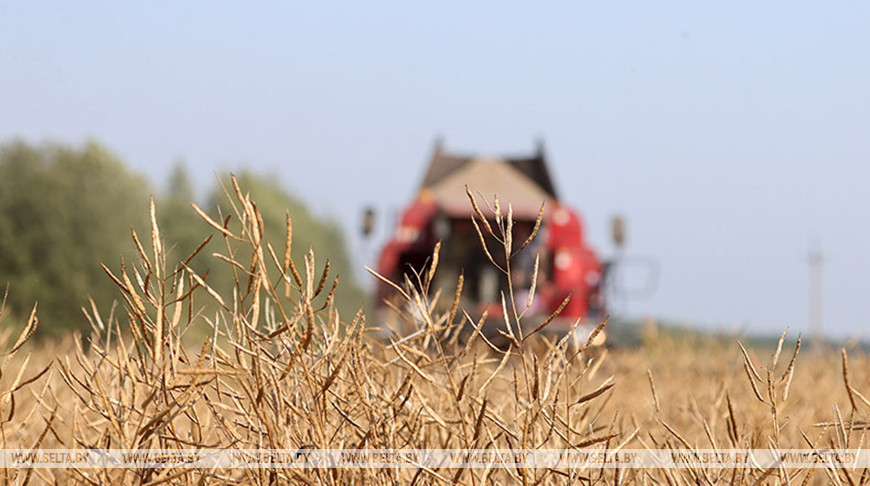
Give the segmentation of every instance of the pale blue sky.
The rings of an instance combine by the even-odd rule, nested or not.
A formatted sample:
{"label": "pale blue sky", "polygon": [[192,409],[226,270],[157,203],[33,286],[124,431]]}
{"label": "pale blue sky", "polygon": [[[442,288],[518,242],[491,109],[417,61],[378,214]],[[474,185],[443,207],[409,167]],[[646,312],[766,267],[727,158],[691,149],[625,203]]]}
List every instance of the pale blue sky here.
{"label": "pale blue sky", "polygon": [[654,256],[663,269],[656,295],[648,300],[615,303],[616,311],[665,317],[706,326],[745,326],[760,332],[808,329],[808,249],[815,238],[825,252],[825,327],[841,336],[860,334],[870,325],[870,196],[868,192],[870,149],[870,5],[865,2],[509,2],[269,3],[213,2],[37,2],[0,3],[0,141],[19,135],[36,142],[48,138],[76,144],[91,136],[116,151],[133,168],[163,183],[174,161],[184,158],[202,187],[210,182],[215,169],[248,166],[277,176],[321,213],[332,215],[354,231],[362,205],[375,203],[385,214],[397,209],[414,194],[437,133],[443,135],[448,149],[496,154],[532,151],[534,138],[544,137],[561,193],[584,214],[592,242],[604,255],[610,253],[606,220],[617,211],[629,221],[629,252]]}

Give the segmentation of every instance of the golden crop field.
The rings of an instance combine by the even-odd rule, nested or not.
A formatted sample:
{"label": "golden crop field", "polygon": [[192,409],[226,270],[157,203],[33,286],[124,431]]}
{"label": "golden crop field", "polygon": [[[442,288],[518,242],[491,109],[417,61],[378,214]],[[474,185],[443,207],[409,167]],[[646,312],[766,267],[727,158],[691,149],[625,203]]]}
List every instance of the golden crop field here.
{"label": "golden crop field", "polygon": [[[256,204],[237,186],[232,191],[239,231],[200,213],[227,242],[222,259],[237,270],[235,290],[220,294],[182,262],[169,262],[156,223],[149,238],[136,238],[141,260],[112,275],[124,303],[113,311],[88,308],[94,331],[92,338],[33,343],[27,341],[38,326],[38,311],[31,316],[20,336],[5,331],[0,382],[0,436],[4,449],[484,449],[619,449],[860,448],[864,445],[870,390],[870,363],[859,350],[799,351],[792,344],[766,350],[741,348],[737,341],[694,336],[674,337],[648,322],[642,347],[606,349],[537,331],[545,322],[504,328],[503,347],[496,346],[467,319],[457,304],[461,280],[454,295],[426,296],[437,264],[437,251],[425,274],[395,286],[404,295],[408,334],[384,339],[362,309],[354,316],[339,315],[332,303],[337,282],[312,251],[302,263],[289,259],[293,225],[288,217],[284,248],[274,248],[262,240],[263,230]],[[700,466],[681,469],[438,469],[434,468],[258,469],[37,469],[0,469],[0,480],[5,484],[636,484],[864,484],[870,475],[863,469],[719,469]],[[501,239],[509,255],[516,245],[499,235],[510,234],[510,219],[502,218],[496,228],[481,228],[481,237]],[[517,312],[507,312],[513,324],[524,319]],[[208,312],[197,311],[208,300]]]}

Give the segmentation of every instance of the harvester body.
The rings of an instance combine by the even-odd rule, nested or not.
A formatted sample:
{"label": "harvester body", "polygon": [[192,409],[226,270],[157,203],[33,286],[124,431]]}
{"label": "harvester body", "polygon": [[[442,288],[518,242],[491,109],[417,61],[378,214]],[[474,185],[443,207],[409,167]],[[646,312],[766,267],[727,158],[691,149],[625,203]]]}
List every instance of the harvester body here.
{"label": "harvester body", "polygon": [[[504,325],[502,295],[509,303],[511,286],[518,313],[525,312],[524,325],[534,326],[555,311],[570,297],[558,317],[549,327],[553,330],[569,330],[577,320],[586,331],[600,323],[606,311],[603,289],[605,267],[585,240],[581,216],[558,198],[541,146],[533,156],[517,158],[485,158],[447,154],[439,143],[416,197],[402,212],[394,235],[383,248],[378,261],[378,272],[394,282],[403,283],[406,275],[424,274],[437,242],[442,241],[436,277],[430,288],[430,294],[442,289],[442,302],[450,303],[460,274],[465,278],[460,306],[475,319],[487,312],[487,327]],[[465,188],[474,194],[491,227],[495,228],[494,197],[498,198],[503,216],[511,208],[514,222],[512,236],[514,250],[518,249],[533,231],[542,205],[544,209],[541,226],[534,241],[511,259],[510,270],[512,283],[489,259],[483,251],[478,233],[472,222],[473,209]],[[484,232],[490,254],[499,266],[505,268],[505,250]],[[378,302],[394,298],[395,290],[382,282],[378,287]],[[536,258],[539,262],[533,304],[527,309],[529,291],[533,277]]]}

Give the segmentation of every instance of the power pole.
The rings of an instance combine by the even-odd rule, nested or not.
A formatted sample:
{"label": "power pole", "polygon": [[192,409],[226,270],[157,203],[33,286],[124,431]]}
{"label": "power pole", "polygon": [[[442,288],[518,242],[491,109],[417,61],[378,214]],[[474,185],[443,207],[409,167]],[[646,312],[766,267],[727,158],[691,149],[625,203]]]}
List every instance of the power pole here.
{"label": "power pole", "polygon": [[817,247],[810,251],[808,260],[810,272],[810,296],[809,309],[810,327],[812,335],[813,348],[820,351],[824,345],[823,314],[823,269],[824,259],[822,251]]}

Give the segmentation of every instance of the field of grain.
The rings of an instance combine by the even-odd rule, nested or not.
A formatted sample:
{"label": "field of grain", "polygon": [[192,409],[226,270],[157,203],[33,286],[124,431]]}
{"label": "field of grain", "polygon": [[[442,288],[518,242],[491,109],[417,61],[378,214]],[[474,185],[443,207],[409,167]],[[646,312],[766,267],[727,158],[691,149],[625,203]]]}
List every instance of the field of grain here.
{"label": "field of grain", "polygon": [[[461,280],[454,295],[427,296],[427,287],[437,269],[437,250],[425,272],[395,285],[405,300],[406,334],[384,338],[362,308],[355,316],[339,315],[332,303],[337,281],[312,251],[302,263],[289,259],[293,225],[288,217],[283,248],[266,244],[256,204],[237,185],[230,190],[240,231],[200,213],[227,242],[218,258],[237,269],[234,292],[221,294],[182,262],[168,262],[156,223],[149,238],[135,236],[141,260],[112,275],[123,303],[113,310],[87,308],[94,330],[92,336],[71,337],[61,342],[28,342],[38,325],[38,308],[19,334],[8,331],[17,323],[3,323],[0,389],[0,438],[4,448],[79,449],[477,449],[668,448],[691,449],[863,447],[870,401],[870,361],[858,350],[800,350],[793,344],[765,350],[743,348],[735,341],[691,336],[676,338],[647,323],[642,347],[605,349],[536,331],[546,323],[527,323],[510,300],[505,302],[508,318],[500,348],[479,333],[457,305]],[[870,474],[863,469],[696,469],[215,469],[0,469],[0,482],[15,484],[565,484],[863,484]],[[491,227],[480,220],[480,237],[500,240],[509,256],[523,244],[509,241],[510,220],[507,214]],[[195,345],[189,336],[206,336]]]}

